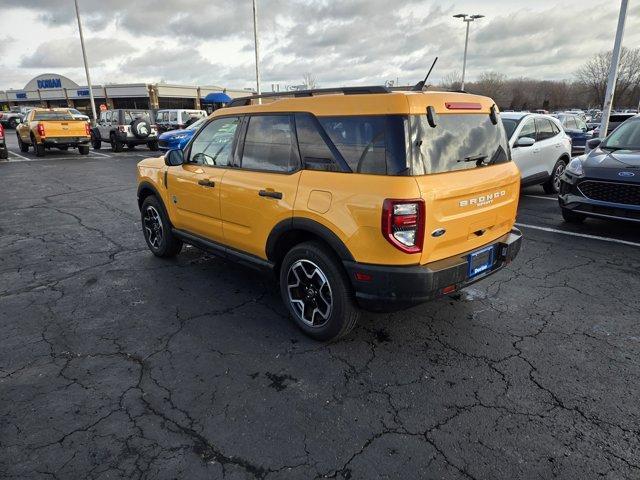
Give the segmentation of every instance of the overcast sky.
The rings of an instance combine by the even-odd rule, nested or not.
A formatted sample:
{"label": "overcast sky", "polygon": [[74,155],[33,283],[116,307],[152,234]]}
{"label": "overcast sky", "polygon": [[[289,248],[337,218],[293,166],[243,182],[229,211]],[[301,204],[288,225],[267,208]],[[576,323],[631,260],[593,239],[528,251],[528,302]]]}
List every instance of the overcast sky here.
{"label": "overcast sky", "polygon": [[[469,0],[453,1],[421,0],[258,0],[263,90],[271,90],[271,84],[300,85],[304,72],[312,72],[320,86],[378,84],[398,78],[401,84],[413,84],[424,76],[435,55],[441,57],[433,75],[433,84],[449,73],[461,71],[465,24],[451,16],[460,12],[487,16],[471,25],[468,78],[475,78],[483,71],[498,71],[507,75],[549,79],[571,79],[574,72],[591,54],[612,49],[620,2],[616,0]],[[219,85],[234,88],[254,87],[253,29],[250,0],[80,0],[92,77],[95,84],[162,81],[182,84]],[[0,0],[0,89],[21,88],[34,76],[48,71],[61,74],[86,85],[72,0]],[[631,49],[640,46],[640,1],[631,1],[624,44]]]}

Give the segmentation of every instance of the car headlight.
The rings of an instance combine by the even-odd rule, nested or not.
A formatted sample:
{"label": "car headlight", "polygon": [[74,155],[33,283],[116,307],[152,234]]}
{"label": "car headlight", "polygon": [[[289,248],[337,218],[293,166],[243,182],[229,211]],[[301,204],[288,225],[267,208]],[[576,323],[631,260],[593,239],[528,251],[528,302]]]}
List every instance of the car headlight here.
{"label": "car headlight", "polygon": [[580,176],[584,175],[584,170],[582,161],[583,160],[579,157],[572,159],[569,163],[566,169],[569,173],[574,174],[572,175]]}

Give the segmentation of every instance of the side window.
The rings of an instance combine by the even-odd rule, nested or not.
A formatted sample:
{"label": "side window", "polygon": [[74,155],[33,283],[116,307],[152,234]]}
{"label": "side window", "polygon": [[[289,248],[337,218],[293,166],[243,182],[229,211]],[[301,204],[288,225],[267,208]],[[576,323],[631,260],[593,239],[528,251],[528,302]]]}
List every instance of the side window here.
{"label": "side window", "polygon": [[107,111],[105,114],[105,118],[107,123],[110,123],[112,119],[112,116],[113,112],[111,111]]}
{"label": "side window", "polygon": [[528,118],[530,119],[526,119],[521,130],[518,138],[528,137],[536,141],[536,129],[534,119]]}
{"label": "side window", "polygon": [[106,118],[107,112],[102,111],[100,114],[99,122],[105,122],[106,120]]}
{"label": "side window", "polygon": [[549,139],[554,136],[554,132],[550,121],[544,118],[536,118],[535,121],[537,129],[537,141]]}
{"label": "side window", "polygon": [[291,115],[257,115],[248,117],[248,124],[244,144],[241,164],[242,168],[281,172],[287,172],[295,170],[298,166],[297,157],[294,147],[294,141],[292,119]]}
{"label": "side window", "polygon": [[189,162],[202,165],[211,166],[227,166],[230,162],[234,137],[239,123],[239,117],[229,117],[215,120],[206,125],[195,138],[190,151]]}
{"label": "side window", "polygon": [[301,157],[304,168],[311,170],[330,171],[339,171],[338,166],[333,154],[318,130],[319,126],[316,120],[309,114],[295,114],[295,118],[296,130]]}
{"label": "side window", "polygon": [[557,124],[553,121],[550,121],[552,127],[553,133],[554,136],[560,133],[561,130],[560,129]]}
{"label": "side window", "polygon": [[166,119],[166,112],[158,112],[157,117],[157,122],[160,123],[164,122]]}
{"label": "side window", "polygon": [[169,114],[169,121],[172,122],[176,122],[177,124],[178,119],[177,117],[178,113],[174,111],[172,112],[168,112]]}
{"label": "side window", "polygon": [[576,116],[576,121],[577,127],[578,129],[586,131],[586,124],[581,118],[577,117]]}
{"label": "side window", "polygon": [[569,129],[574,129],[574,130],[578,128],[576,121],[574,117],[567,117],[566,120],[565,127]]}

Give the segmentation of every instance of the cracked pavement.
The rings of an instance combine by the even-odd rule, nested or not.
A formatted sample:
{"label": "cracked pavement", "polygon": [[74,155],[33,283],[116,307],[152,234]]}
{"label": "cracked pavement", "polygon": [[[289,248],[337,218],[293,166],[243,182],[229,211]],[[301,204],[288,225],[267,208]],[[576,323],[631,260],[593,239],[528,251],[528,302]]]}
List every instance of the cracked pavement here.
{"label": "cracked pavement", "polygon": [[[325,345],[306,338],[288,319],[272,279],[188,247],[174,260],[159,260],[148,252],[142,236],[135,196],[135,164],[140,158],[127,153],[109,158],[81,158],[71,153],[64,159],[0,164],[0,477],[22,479],[204,479],[393,478],[466,479],[575,478],[640,479],[640,297],[640,254],[637,247],[522,228],[526,238],[518,260],[502,272],[455,295],[398,313],[366,315],[347,340]],[[555,202],[523,196],[519,222],[564,228]],[[581,232],[640,241],[637,227],[589,220]]]}

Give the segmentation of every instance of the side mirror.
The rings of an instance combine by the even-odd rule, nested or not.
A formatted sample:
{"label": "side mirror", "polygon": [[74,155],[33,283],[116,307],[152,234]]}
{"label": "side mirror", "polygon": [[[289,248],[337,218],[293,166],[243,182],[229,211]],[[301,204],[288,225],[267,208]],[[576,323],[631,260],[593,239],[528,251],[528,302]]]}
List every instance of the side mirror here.
{"label": "side mirror", "polygon": [[165,164],[168,166],[178,166],[184,164],[184,152],[180,149],[174,149],[168,151],[165,155]]}
{"label": "side mirror", "polygon": [[588,139],[587,144],[588,148],[592,150],[596,148],[602,143],[602,139],[600,138],[594,138],[589,140]]}
{"label": "side mirror", "polygon": [[529,147],[534,145],[536,141],[532,138],[528,137],[519,137],[514,144],[514,148],[521,147]]}

